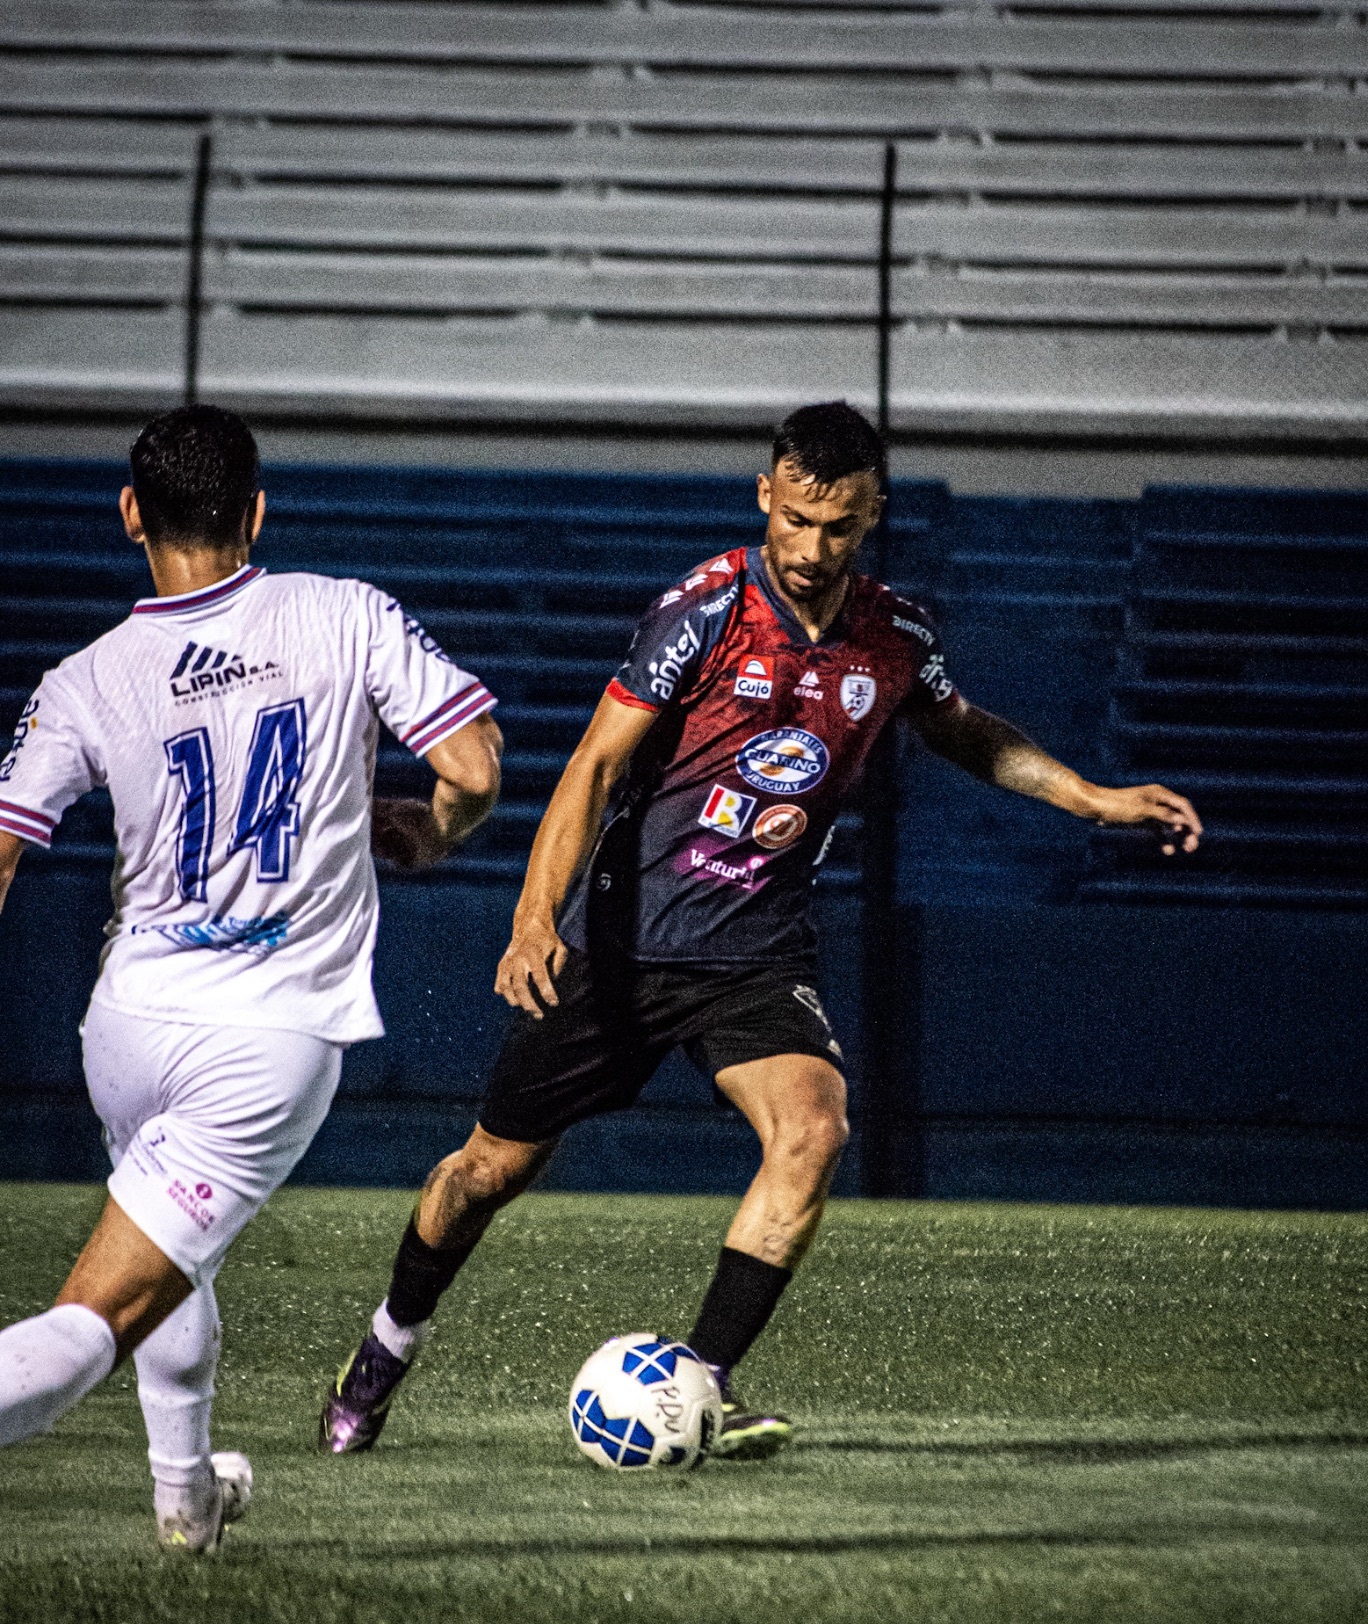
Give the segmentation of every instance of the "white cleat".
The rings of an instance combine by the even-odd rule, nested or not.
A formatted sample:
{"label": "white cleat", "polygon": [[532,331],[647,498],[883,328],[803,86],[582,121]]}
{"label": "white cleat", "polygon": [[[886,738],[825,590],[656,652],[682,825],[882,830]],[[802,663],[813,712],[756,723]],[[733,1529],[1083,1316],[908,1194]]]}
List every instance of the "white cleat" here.
{"label": "white cleat", "polygon": [[253,1482],[252,1468],[246,1456],[231,1450],[212,1455],[213,1481],[205,1504],[198,1509],[183,1505],[172,1512],[157,1515],[158,1542],[163,1550],[196,1555],[211,1554],[219,1549],[225,1526],[241,1519],[250,1504]]}

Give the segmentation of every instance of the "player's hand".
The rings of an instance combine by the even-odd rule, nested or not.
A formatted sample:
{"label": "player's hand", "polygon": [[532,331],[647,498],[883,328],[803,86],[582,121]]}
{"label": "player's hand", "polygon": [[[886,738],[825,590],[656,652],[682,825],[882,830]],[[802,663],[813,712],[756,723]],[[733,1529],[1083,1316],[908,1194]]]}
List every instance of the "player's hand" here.
{"label": "player's hand", "polygon": [[568,950],[548,920],[521,921],[515,915],[513,937],[498,966],[494,991],[512,1006],[526,1011],[536,1019],[543,1018],[544,1007],[553,1007],[559,1003],[553,981],[564,965]]}
{"label": "player's hand", "polygon": [[1091,816],[1101,823],[1127,825],[1149,823],[1159,827],[1162,853],[1167,856],[1196,851],[1203,829],[1196,811],[1186,798],[1157,784],[1116,789],[1097,788],[1092,801]]}
{"label": "player's hand", "polygon": [[372,810],[371,848],[375,856],[406,870],[425,868],[438,862],[447,855],[452,846],[437,827],[428,803],[419,799],[375,798]]}

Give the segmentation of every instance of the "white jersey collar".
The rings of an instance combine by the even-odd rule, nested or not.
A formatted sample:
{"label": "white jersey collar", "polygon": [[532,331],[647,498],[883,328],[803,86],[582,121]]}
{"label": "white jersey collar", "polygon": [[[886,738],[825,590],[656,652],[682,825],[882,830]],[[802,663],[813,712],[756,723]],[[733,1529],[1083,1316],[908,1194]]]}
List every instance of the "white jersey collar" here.
{"label": "white jersey collar", "polygon": [[139,599],[131,612],[137,615],[169,615],[217,605],[240,591],[265,572],[263,567],[247,564],[228,578],[193,592],[171,596]]}

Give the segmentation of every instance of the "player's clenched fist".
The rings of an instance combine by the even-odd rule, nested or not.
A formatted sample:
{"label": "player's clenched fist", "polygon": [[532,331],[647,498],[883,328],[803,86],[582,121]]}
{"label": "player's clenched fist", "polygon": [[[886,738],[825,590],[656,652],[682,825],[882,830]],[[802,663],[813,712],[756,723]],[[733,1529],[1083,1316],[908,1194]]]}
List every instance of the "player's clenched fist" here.
{"label": "player's clenched fist", "polygon": [[1101,790],[1095,800],[1095,816],[1098,821],[1110,824],[1152,823],[1162,827],[1161,848],[1165,855],[1172,856],[1180,849],[1188,854],[1196,849],[1203,831],[1200,820],[1192,804],[1184,797],[1157,784]]}
{"label": "player's clenched fist", "polygon": [[553,982],[566,961],[567,949],[551,923],[544,920],[520,921],[515,917],[513,937],[496,971],[495,992],[515,1008],[521,1008],[537,1019],[543,1018],[544,1006],[552,1008],[559,1002]]}

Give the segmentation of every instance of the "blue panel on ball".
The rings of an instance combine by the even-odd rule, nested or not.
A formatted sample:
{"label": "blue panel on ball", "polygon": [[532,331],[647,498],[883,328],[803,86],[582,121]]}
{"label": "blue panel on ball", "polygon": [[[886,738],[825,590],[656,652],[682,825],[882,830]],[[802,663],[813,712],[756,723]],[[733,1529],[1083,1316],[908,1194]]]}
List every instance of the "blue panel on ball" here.
{"label": "blue panel on ball", "polygon": [[623,1372],[632,1376],[643,1385],[649,1386],[673,1378],[676,1368],[676,1350],[682,1345],[657,1341],[642,1344],[625,1352],[622,1363]]}

